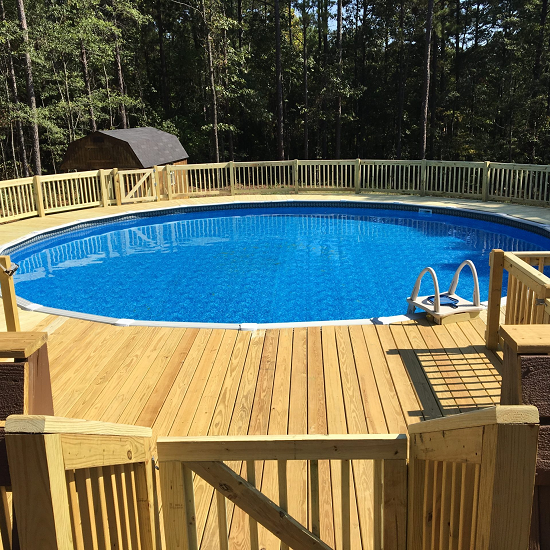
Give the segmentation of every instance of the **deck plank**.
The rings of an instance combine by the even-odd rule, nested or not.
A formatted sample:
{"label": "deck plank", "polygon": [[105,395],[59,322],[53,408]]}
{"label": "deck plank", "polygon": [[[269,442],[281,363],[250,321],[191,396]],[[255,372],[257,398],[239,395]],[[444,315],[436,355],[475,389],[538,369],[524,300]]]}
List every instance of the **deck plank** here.
{"label": "deck plank", "polygon": [[367,433],[388,433],[388,428],[382,405],[380,393],[375,377],[367,347],[364,334],[360,326],[357,325],[349,327],[349,331],[351,340],[358,378],[359,388],[367,422]]}
{"label": "deck plank", "polygon": [[[308,434],[328,434],[325,386],[323,367],[323,353],[320,327],[308,327]],[[335,531],[331,489],[330,468],[328,461],[319,461],[319,480],[320,492],[319,496],[320,506],[320,538],[333,549],[335,541]]]}
{"label": "deck plank", "polygon": [[[308,430],[307,421],[308,398],[307,367],[307,328],[296,328],[293,332],[291,375],[289,399],[289,409],[288,434],[306,434]],[[303,525],[311,529],[309,521],[308,494],[308,473],[306,461],[291,461],[288,465],[288,481],[293,490],[293,497],[289,501],[289,514]]]}
{"label": "deck plank", "polygon": [[362,327],[377,385],[380,395],[382,405],[389,433],[405,433],[407,425],[401,407],[386,360],[385,353],[381,345],[376,327],[372,325],[365,325]]}

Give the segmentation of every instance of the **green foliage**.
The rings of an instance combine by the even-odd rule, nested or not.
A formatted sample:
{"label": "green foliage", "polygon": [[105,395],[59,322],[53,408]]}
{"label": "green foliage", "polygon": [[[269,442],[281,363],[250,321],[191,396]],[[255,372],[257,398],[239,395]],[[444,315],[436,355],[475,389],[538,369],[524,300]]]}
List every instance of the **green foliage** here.
{"label": "green foliage", "polygon": [[[44,172],[57,171],[68,143],[92,131],[92,116],[98,129],[121,128],[125,111],[130,126],[151,125],[179,136],[194,163],[212,159],[213,108],[205,43],[211,37],[221,160],[276,159],[275,5],[270,1],[238,0],[27,0],[26,7]],[[309,156],[332,157],[335,153],[337,102],[342,101],[342,158],[415,158],[418,150],[426,0],[343,0],[343,65],[339,68],[334,1],[330,0],[281,0],[285,154],[289,158],[302,158],[307,117]],[[550,163],[550,21],[543,0],[443,0],[435,2],[428,129],[428,158]],[[0,46],[4,84],[0,98],[0,139],[3,154],[2,178],[20,173],[21,152],[13,130],[18,119],[25,125],[28,158],[33,117],[27,102],[22,39],[15,0],[5,0],[6,21],[0,21]],[[14,61],[19,103],[10,90],[9,55]],[[119,84],[116,50],[119,54],[124,86]],[[307,66],[307,99],[303,67]],[[87,60],[87,77],[83,65],[83,50]]]}

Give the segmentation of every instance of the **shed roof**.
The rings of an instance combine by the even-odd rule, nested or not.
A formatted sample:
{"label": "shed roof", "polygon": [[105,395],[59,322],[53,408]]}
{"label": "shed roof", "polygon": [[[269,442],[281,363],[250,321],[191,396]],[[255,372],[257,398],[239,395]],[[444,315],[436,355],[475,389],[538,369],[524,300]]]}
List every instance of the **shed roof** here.
{"label": "shed roof", "polygon": [[152,127],[112,130],[107,130],[99,131],[99,133],[107,135],[111,137],[128,143],[144,168],[149,168],[155,165],[161,165],[189,158],[187,153],[176,136]]}

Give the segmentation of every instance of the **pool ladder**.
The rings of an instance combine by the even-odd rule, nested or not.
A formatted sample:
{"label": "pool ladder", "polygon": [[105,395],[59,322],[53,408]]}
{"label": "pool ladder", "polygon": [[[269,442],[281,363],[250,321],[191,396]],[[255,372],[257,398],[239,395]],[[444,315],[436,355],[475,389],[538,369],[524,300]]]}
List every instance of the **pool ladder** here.
{"label": "pool ladder", "polygon": [[[434,269],[427,266],[419,275],[414,286],[411,296],[407,298],[408,306],[408,314],[414,313],[416,308],[422,309],[438,324],[443,324],[462,321],[477,317],[482,310],[486,309],[480,302],[479,282],[476,268],[471,260],[464,260],[454,274],[449,290],[445,293],[440,293],[438,279]],[[462,270],[465,266],[469,267],[472,273],[474,284],[472,302],[457,295],[456,290]],[[422,279],[426,273],[430,273],[434,286],[434,295],[418,296]]]}

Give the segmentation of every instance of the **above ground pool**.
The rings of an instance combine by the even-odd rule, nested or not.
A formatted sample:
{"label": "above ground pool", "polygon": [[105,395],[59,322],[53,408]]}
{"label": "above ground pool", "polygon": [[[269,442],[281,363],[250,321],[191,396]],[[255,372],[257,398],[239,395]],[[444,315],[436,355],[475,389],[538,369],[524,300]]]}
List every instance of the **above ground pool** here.
{"label": "above ground pool", "polygon": [[[424,209],[417,205],[337,201],[325,202],[284,201],[267,203],[207,205],[141,212],[83,222],[45,232],[7,246],[3,251],[21,266],[14,277],[17,295],[33,303],[30,309],[42,306],[120,319],[198,323],[287,323],[361,319],[405,314],[407,307],[406,301],[421,270],[428,265],[436,269],[442,292],[447,290],[456,267],[465,259],[472,259],[478,270],[482,301],[487,299],[489,276],[489,252],[496,247],[507,251],[530,250],[550,250],[550,234],[545,227],[502,216],[440,208]],[[471,300],[472,276],[464,269],[456,293]],[[425,278],[422,292],[433,293],[431,281]]]}

